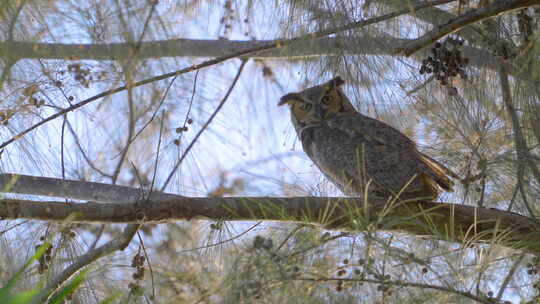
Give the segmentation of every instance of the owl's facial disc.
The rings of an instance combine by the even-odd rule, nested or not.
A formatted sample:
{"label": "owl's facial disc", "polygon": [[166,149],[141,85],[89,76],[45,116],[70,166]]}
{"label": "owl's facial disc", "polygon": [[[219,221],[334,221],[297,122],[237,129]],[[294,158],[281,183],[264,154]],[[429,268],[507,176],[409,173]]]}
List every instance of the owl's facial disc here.
{"label": "owl's facial disc", "polygon": [[291,93],[282,97],[278,105],[288,104],[290,108],[292,114],[300,124],[304,125],[318,123],[323,120],[323,111],[320,104],[314,104],[309,101],[304,99],[301,94],[297,93]]}
{"label": "owl's facial disc", "polygon": [[292,113],[300,123],[305,124],[303,125],[320,123],[323,119],[323,110],[319,104],[314,104],[304,101],[298,101],[296,100],[290,103],[289,103]]}
{"label": "owl's facial disc", "polygon": [[320,98],[320,103],[324,109],[324,119],[329,119],[334,117],[338,115],[352,113],[356,112],[339,88],[332,88],[327,90],[325,94]]}
{"label": "owl's facial disc", "polygon": [[304,90],[298,93],[290,93],[282,96],[278,105],[289,104],[292,115],[295,121],[303,126],[317,124],[327,119],[330,119],[344,113],[354,112],[354,109],[350,105],[348,99],[344,96],[339,87],[345,83],[339,76],[324,84],[312,87]]}

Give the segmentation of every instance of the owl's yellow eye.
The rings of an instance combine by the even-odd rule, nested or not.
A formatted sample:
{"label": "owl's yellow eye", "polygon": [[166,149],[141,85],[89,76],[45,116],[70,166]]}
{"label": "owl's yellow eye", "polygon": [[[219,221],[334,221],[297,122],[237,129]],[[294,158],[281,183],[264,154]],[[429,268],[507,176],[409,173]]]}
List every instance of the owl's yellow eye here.
{"label": "owl's yellow eye", "polygon": [[327,96],[324,96],[321,100],[322,103],[326,105],[328,105],[331,101],[331,97],[329,95],[325,95]]}
{"label": "owl's yellow eye", "polygon": [[301,109],[305,111],[309,111],[311,109],[312,105],[308,103],[302,103],[300,106]]}

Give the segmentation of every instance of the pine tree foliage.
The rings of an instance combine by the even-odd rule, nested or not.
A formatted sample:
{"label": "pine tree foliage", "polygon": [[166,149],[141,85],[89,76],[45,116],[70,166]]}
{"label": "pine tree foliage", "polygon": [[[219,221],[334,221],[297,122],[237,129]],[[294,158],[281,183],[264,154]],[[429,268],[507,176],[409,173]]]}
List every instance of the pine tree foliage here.
{"label": "pine tree foliage", "polygon": [[[228,222],[225,217],[169,221],[145,223],[145,202],[173,199],[162,192],[191,197],[214,199],[229,197],[271,197],[327,197],[343,195],[327,182],[302,151],[285,109],[276,106],[281,95],[323,82],[339,74],[346,82],[344,88],[359,111],[395,126],[417,142],[421,150],[459,174],[454,192],[439,196],[439,202],[478,207],[478,214],[491,208],[528,220],[534,228],[540,215],[540,0],[361,0],[289,0],[285,1],[227,0],[134,0],[48,1],[5,0],[0,2],[0,259],[0,281],[13,299],[32,296],[36,304],[60,299],[75,303],[322,303],[537,303],[540,299],[538,232],[533,229],[516,238],[515,232],[480,223],[456,237],[441,229],[437,218],[385,217],[384,212],[374,220],[353,210],[341,220],[350,222],[345,230],[306,215],[300,224],[295,210],[278,213],[271,204],[248,221]],[[73,213],[62,221],[53,221],[55,211],[38,209],[51,201],[63,210],[94,200],[88,207],[105,211],[107,204],[134,202],[135,221],[84,222]],[[8,173],[36,176],[26,187],[4,179]],[[78,186],[54,183],[40,176],[82,181]],[[48,248],[38,259],[31,260],[38,248]],[[85,182],[123,186],[110,188]],[[191,209],[205,208],[204,201]]]}

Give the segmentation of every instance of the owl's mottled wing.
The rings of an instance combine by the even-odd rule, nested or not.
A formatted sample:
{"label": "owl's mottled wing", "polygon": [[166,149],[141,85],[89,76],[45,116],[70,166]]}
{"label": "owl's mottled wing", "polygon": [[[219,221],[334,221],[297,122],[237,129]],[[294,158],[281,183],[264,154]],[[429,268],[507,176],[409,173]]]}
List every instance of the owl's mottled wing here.
{"label": "owl's mottled wing", "polygon": [[[445,190],[451,190],[453,183],[448,177],[449,170],[434,160],[418,151],[414,142],[396,129],[382,122],[357,113],[349,115],[343,115],[327,121],[328,126],[342,131],[348,134],[351,141],[362,145],[362,164],[370,178],[382,189],[388,189],[393,192],[398,192],[405,184],[410,183],[405,192],[422,192],[426,187],[436,188],[435,183]],[[355,172],[354,168],[347,172],[353,176]],[[357,156],[357,167],[360,163]],[[436,189],[432,190],[436,193]]]}

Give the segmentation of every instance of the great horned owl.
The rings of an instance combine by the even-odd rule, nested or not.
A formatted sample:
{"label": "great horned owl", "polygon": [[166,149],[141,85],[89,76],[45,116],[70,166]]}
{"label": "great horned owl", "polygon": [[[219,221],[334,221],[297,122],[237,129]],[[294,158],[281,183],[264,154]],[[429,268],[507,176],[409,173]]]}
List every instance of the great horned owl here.
{"label": "great horned owl", "polygon": [[279,105],[289,104],[291,112],[291,119],[297,134],[302,143],[303,149],[324,175],[347,195],[360,196],[366,193],[380,197],[398,197],[402,199],[436,199],[440,188],[451,192],[453,183],[448,176],[456,177],[449,169],[418,150],[414,142],[396,129],[380,121],[358,113],[340,88],[344,82],[339,76],[326,83],[308,88],[298,93],[289,93],[281,98]]}

